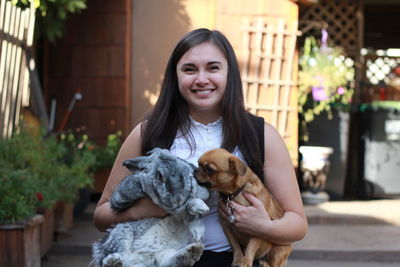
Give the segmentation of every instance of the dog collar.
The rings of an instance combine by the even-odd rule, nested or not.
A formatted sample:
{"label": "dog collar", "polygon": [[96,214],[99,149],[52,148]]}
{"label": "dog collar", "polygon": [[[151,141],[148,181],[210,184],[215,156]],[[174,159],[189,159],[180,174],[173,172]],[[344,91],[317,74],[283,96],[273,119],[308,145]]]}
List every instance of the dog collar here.
{"label": "dog collar", "polygon": [[222,194],[222,193],[220,194],[221,198],[225,203],[229,202],[235,198],[244,188],[246,184],[245,184],[239,188],[234,192],[231,194]]}

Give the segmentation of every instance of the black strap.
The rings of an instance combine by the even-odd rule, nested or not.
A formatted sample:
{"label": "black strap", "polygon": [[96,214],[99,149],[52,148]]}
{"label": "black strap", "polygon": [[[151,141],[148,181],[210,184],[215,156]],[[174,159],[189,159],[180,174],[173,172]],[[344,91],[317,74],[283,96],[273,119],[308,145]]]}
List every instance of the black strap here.
{"label": "black strap", "polygon": [[265,121],[264,123],[264,118],[260,117],[255,117],[255,124],[257,135],[259,147],[261,161],[264,162],[265,158],[264,149],[264,128]]}
{"label": "black strap", "polygon": [[260,165],[256,164],[250,164],[249,162],[249,165],[255,173],[261,180],[263,183],[264,181],[263,168],[263,164],[265,159],[264,152],[264,118],[256,116],[255,116],[251,114],[250,118],[256,132],[256,135],[259,153],[259,159],[261,160]]}

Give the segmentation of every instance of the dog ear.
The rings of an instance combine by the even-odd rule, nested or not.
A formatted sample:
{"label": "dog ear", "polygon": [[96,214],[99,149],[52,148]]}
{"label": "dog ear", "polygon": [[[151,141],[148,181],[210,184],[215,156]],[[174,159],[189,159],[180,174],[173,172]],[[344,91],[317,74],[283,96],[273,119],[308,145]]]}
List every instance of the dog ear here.
{"label": "dog ear", "polygon": [[229,169],[232,174],[242,176],[246,173],[247,169],[247,167],[239,158],[232,156],[233,157],[229,157]]}

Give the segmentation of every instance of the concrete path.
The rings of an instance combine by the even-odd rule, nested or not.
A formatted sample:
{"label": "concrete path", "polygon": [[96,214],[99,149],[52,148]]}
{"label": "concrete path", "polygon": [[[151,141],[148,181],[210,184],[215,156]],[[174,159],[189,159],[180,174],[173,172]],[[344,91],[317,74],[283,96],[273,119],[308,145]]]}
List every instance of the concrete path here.
{"label": "concrete path", "polygon": [[[306,212],[309,222],[309,231],[304,240],[294,243],[294,249],[289,259],[288,267],[331,267],[335,266],[346,267],[389,267],[400,266],[400,199],[393,200],[358,201],[350,202],[328,202],[315,206],[305,206]],[[73,228],[65,234],[59,236],[49,254],[43,259],[42,267],[86,267],[91,259],[91,244],[104,235],[97,231],[92,224],[92,214],[94,205],[90,205],[86,211],[75,218],[75,222]]]}

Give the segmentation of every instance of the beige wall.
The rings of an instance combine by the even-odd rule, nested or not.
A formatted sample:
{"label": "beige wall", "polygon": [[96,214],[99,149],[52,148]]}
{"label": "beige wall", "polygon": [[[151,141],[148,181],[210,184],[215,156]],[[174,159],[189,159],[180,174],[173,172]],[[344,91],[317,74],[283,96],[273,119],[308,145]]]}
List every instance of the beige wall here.
{"label": "beige wall", "polygon": [[[276,24],[281,18],[290,23],[298,20],[298,6],[290,0],[145,0],[133,0],[132,23],[133,23],[132,46],[132,126],[141,121],[143,117],[152,107],[158,96],[166,64],[171,51],[176,43],[185,33],[196,28],[204,27],[221,30],[231,42],[238,56],[239,64],[243,67],[243,20],[259,17]],[[297,162],[297,112],[291,112],[288,129],[290,136],[284,139],[289,148],[294,162]],[[290,106],[295,109],[297,108],[296,88],[290,88],[295,91],[291,95]],[[263,92],[260,102],[266,104],[272,98],[271,94]],[[297,59],[295,59],[293,77],[297,76]],[[257,112],[257,114],[269,120],[268,113]]]}
{"label": "beige wall", "polygon": [[166,65],[171,52],[177,41],[186,33],[196,28],[202,27],[213,28],[215,19],[215,0],[133,0],[133,16],[132,21],[133,25],[132,44],[132,120],[133,126],[142,120],[143,116],[150,110],[157,99]]}

